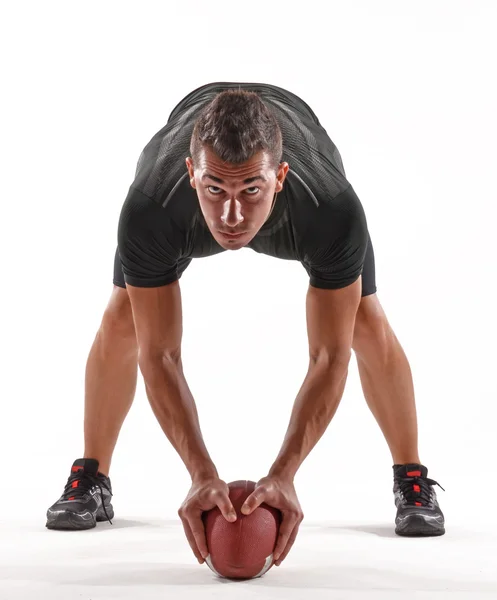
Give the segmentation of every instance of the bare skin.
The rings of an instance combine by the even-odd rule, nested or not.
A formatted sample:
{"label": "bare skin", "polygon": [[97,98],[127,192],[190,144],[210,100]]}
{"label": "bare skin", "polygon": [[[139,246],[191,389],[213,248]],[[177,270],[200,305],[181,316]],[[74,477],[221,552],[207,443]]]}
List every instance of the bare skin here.
{"label": "bare skin", "polygon": [[394,464],[421,463],[418,450],[418,437],[417,418],[413,380],[409,363],[401,345],[390,325],[376,294],[373,294],[362,298],[356,318],[352,348],[356,355],[363,392],[368,405],[382,431],[391,453]]}
{"label": "bare skin", "polygon": [[[236,250],[245,246],[253,239],[269,216],[274,205],[275,195],[281,191],[289,168],[288,162],[281,162],[276,173],[271,166],[271,161],[267,153],[259,152],[246,162],[239,165],[226,165],[207,147],[200,153],[199,162],[194,166],[191,156],[186,159],[186,164],[190,177],[190,184],[196,190],[200,207],[208,227],[217,243],[226,250]],[[241,234],[239,238],[227,239],[222,235],[226,233]]]}
{"label": "bare skin", "polygon": [[[376,294],[362,298],[357,315],[352,348],[356,355],[364,395],[369,407],[378,423],[389,446],[394,464],[419,463],[417,421],[412,375],[406,356],[389,323]],[[137,345],[131,308],[127,290],[115,286],[89,355],[86,372],[85,417],[85,456],[98,459],[101,473],[108,474],[114,449],[120,429],[132,403],[136,387],[137,375]]]}
{"label": "bare skin", "polygon": [[85,376],[85,415],[84,422],[85,458],[96,458],[99,462],[99,471],[105,475],[109,473],[112,455],[123,423],[133,402],[137,383],[138,361],[138,349],[130,302],[127,290],[114,286],[110,299],[88,357]]}

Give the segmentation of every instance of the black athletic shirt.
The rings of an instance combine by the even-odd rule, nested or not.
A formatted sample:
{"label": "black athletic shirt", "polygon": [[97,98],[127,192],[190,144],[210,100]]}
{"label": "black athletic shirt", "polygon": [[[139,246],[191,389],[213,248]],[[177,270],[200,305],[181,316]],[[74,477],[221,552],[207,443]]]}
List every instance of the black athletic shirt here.
{"label": "black athletic shirt", "polygon": [[319,288],[336,289],[350,285],[361,275],[368,241],[367,223],[361,202],[346,178],[340,154],[311,109],[303,100],[287,90],[268,84],[225,82],[205,85],[193,91],[174,108],[165,127],[153,136],[140,155],[134,179],[121,211],[118,230],[118,248],[125,282],[133,286],[154,287],[166,285],[178,280],[192,259],[209,256],[225,251],[213,238],[202,214],[195,189],[191,187],[185,161],[195,120],[201,110],[218,92],[231,88],[238,88],[257,92],[269,109],[273,111],[282,131],[283,141],[283,160],[289,163],[289,171],[269,218],[247,247],[257,252],[279,258],[300,261],[309,275],[311,285]]}

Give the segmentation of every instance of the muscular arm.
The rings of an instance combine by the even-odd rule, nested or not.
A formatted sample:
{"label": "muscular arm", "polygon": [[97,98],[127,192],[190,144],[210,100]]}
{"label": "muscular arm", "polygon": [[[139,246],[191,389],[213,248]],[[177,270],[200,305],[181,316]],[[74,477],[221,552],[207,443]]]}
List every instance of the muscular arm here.
{"label": "muscular arm", "polygon": [[268,475],[292,479],[302,463],[326,430],[337,409],[343,394],[348,372],[356,313],[361,299],[361,277],[356,282],[342,289],[320,289],[310,286],[308,291],[306,304],[310,359],[307,375],[296,399],[285,438],[278,456]]}
{"label": "muscular arm", "polygon": [[184,376],[181,359],[182,317],[181,297],[179,281],[167,285],[153,288],[134,287],[128,284],[127,288],[131,301],[139,351],[138,358],[139,366],[144,378],[147,395],[154,413],[162,429],[188,469],[193,481],[212,476],[217,477],[217,472],[205,446],[201,432],[195,403]]}

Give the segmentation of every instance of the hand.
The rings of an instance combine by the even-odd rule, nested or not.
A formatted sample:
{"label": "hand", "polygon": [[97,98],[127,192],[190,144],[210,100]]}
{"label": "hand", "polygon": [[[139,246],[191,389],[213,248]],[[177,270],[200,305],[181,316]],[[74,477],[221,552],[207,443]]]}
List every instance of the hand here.
{"label": "hand", "polygon": [[212,509],[217,506],[228,522],[235,522],[237,518],[235,510],[229,498],[229,487],[225,482],[215,477],[193,483],[191,488],[185,500],[178,511],[178,514],[181,519],[187,539],[199,563],[202,564],[209,554],[205,534],[205,530],[202,518],[202,513]]}
{"label": "hand", "polygon": [[264,502],[270,506],[279,510],[282,514],[282,521],[280,526],[279,534],[273,555],[276,566],[279,566],[286,557],[290,550],[297,536],[299,527],[304,517],[302,510],[297,497],[293,482],[280,478],[268,476],[262,479],[257,483],[254,491],[246,500],[240,511],[244,514],[249,514]]}

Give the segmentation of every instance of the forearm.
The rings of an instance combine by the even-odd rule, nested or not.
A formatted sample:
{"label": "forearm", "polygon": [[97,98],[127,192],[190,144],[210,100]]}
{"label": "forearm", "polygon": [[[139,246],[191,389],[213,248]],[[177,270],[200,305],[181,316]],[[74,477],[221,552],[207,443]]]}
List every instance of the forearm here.
{"label": "forearm", "polygon": [[182,459],[193,480],[211,476],[218,476],[217,471],[209,455],[202,436],[196,405],[185,378],[180,362],[161,362],[157,360],[148,361],[144,364],[140,365],[144,378],[147,395],[153,411],[163,431]]}
{"label": "forearm", "polygon": [[295,401],[286,435],[280,452],[269,472],[269,476],[282,476],[292,479],[302,463],[324,433],[335,414],[343,394],[348,372],[349,357],[341,357],[333,361],[328,365],[311,365],[303,384]]}

